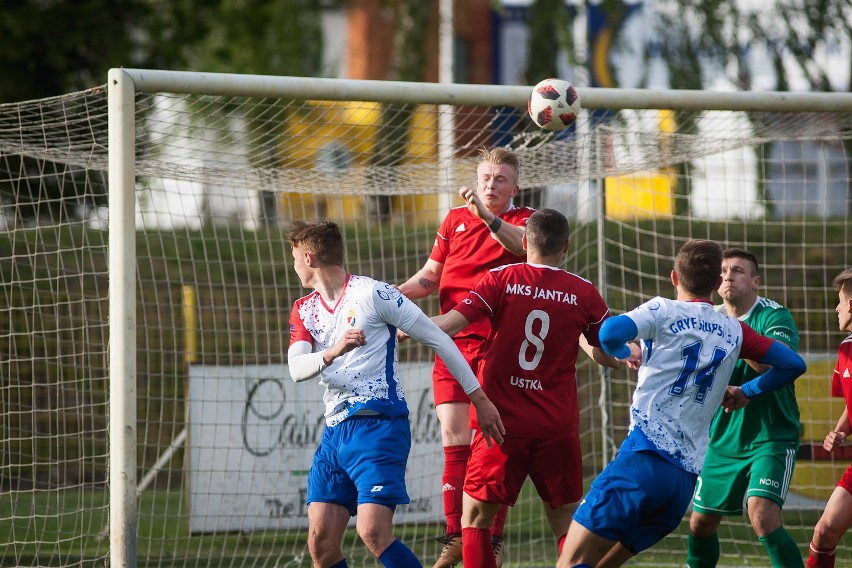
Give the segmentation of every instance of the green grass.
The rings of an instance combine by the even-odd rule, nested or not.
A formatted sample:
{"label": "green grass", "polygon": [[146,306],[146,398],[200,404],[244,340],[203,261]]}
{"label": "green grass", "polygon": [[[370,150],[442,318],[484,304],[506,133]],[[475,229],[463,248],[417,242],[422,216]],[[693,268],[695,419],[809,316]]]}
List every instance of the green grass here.
{"label": "green grass", "polygon": [[[0,566],[103,566],[109,555],[109,539],[96,536],[108,526],[108,495],[106,491],[85,490],[59,492],[17,492],[4,495],[0,503],[0,542],[10,544],[0,545]],[[167,567],[202,566],[213,568],[237,567],[310,566],[305,529],[286,531],[260,531],[248,534],[189,535],[187,531],[183,493],[155,491],[142,494],[138,506],[138,567]],[[541,514],[539,500],[528,482],[516,507],[510,511],[507,527],[507,568],[554,566],[556,558],[555,542]],[[766,562],[765,552],[750,529],[736,517],[723,523],[719,531],[723,553],[720,566],[763,566]],[[679,529],[656,546],[629,562],[628,566],[683,566],[688,525],[686,516]],[[438,554],[441,545],[434,540],[443,528],[433,524],[397,526],[395,532],[427,564]],[[378,565],[362,545],[353,530],[349,530],[344,541],[344,550],[351,566]],[[808,543],[819,511],[794,512],[797,528],[787,526],[797,543]]]}

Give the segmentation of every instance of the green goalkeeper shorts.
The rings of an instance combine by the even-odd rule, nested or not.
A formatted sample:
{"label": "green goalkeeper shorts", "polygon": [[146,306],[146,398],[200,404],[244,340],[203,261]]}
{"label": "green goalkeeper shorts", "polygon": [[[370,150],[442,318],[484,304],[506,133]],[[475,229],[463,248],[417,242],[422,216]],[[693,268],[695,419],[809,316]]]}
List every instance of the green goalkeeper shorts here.
{"label": "green goalkeeper shorts", "polygon": [[780,506],[784,504],[795,464],[797,448],[786,446],[775,445],[744,455],[735,457],[721,455],[708,448],[702,470],[697,482],[692,504],[696,512],[713,515],[742,515],[744,501],[749,497],[755,496],[769,499]]}

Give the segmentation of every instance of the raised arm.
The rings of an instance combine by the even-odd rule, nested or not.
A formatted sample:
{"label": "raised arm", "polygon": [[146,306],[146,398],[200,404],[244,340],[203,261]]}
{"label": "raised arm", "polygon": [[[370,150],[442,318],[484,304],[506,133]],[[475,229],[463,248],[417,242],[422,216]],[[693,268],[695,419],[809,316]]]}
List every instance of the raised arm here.
{"label": "raised arm", "polygon": [[469,365],[450,337],[425,315],[421,314],[409,328],[404,331],[414,339],[434,349],[461,386],[476,409],[478,421],[482,432],[490,447],[492,438],[497,444],[502,444],[505,431],[497,409],[482,390],[480,385]]}
{"label": "raised arm", "polygon": [[635,353],[627,343],[636,338],[638,334],[638,329],[634,321],[629,317],[623,314],[608,318],[602,325],[599,333],[599,337],[603,351],[612,356],[620,360],[629,360]]}
{"label": "raised arm", "polygon": [[405,282],[399,285],[398,289],[410,299],[416,299],[426,297],[437,289],[440,282],[444,264],[429,258],[421,269]]}
{"label": "raised arm", "polygon": [[775,340],[759,363],[773,367],[757,377],[743,384],[741,388],[748,398],[753,398],[763,393],[776,390],[792,382],[806,371],[807,367],[804,359],[784,343]]}
{"label": "raised arm", "polygon": [[525,232],[525,228],[504,222],[496,215],[489,211],[481,201],[475,189],[471,189],[467,187],[463,187],[459,189],[459,195],[464,199],[469,211],[480,219],[487,225],[498,242],[506,249],[514,254],[521,256],[525,255],[525,251],[522,244],[522,238]]}
{"label": "raised arm", "polygon": [[468,319],[455,309],[444,314],[431,317],[432,320],[443,332],[452,337],[467,327],[470,323]]}
{"label": "raised arm", "polygon": [[762,364],[772,366],[766,372],[738,387],[728,386],[722,405],[728,412],[747,406],[749,400],[767,392],[776,390],[793,382],[807,370],[805,361],[787,345],[774,339],[765,354],[758,362]]}
{"label": "raised arm", "polygon": [[580,335],[579,340],[580,347],[594,362],[600,365],[615,369],[619,369],[623,367],[624,364],[616,358],[608,354],[598,347],[591,346],[584,335]]}

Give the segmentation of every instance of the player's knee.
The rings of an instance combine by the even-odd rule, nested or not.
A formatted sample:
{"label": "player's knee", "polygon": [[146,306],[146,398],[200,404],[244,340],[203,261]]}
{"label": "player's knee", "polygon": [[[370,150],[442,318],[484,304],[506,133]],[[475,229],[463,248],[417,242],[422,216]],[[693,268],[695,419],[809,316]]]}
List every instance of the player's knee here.
{"label": "player's knee", "polygon": [[764,537],[776,531],[781,525],[781,520],[779,517],[763,515],[750,515],[750,521],[755,533],[759,537]]}
{"label": "player's knee", "polygon": [[443,445],[446,446],[465,445],[470,444],[471,438],[471,432],[469,426],[469,414],[468,405],[455,403],[447,403],[438,406],[438,415]]}
{"label": "player's knee", "polygon": [[707,515],[699,513],[693,512],[690,517],[689,528],[690,532],[695,536],[703,538],[709,537],[717,531],[721,518],[716,516]]}
{"label": "player's knee", "polygon": [[339,559],[340,552],[339,548],[328,535],[314,530],[310,530],[308,536],[308,550],[314,565],[324,566],[331,565]]}
{"label": "player's knee", "polygon": [[374,556],[378,557],[391,543],[394,539],[388,530],[375,524],[370,524],[360,525],[356,526],[357,533],[365,545]]}
{"label": "player's knee", "polygon": [[450,426],[441,424],[441,438],[444,446],[464,446],[470,444],[470,431],[467,429],[462,429],[454,428]]}
{"label": "player's knee", "polygon": [[829,549],[835,547],[845,532],[845,528],[837,527],[831,523],[824,519],[820,519],[816,525],[814,531],[813,542],[821,549]]}
{"label": "player's knee", "polygon": [[463,514],[462,525],[469,527],[481,529],[486,529],[491,527],[494,518],[497,511],[490,508],[479,505],[475,505],[471,507],[466,507]]}

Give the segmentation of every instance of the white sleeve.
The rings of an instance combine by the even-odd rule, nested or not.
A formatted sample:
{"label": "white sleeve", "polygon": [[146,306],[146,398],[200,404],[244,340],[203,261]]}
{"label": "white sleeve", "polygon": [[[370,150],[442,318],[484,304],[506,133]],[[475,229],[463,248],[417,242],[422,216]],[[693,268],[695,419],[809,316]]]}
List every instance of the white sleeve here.
{"label": "white sleeve", "polygon": [[658,321],[666,319],[670,305],[661,297],[655,297],[630,311],[624,314],[634,321],[637,327],[637,337],[645,339],[651,339],[655,337],[658,326]]}
{"label": "white sleeve", "polygon": [[462,387],[467,395],[481,387],[469,365],[450,337],[446,334],[427,316],[422,312],[409,328],[403,330],[415,340],[434,349],[445,363],[447,367]]}
{"label": "white sleeve", "polygon": [[326,366],[323,361],[324,350],[313,353],[313,347],[311,343],[307,341],[297,341],[290,346],[288,350],[288,365],[291,378],[295,382],[299,382],[311,379],[319,375]]}

